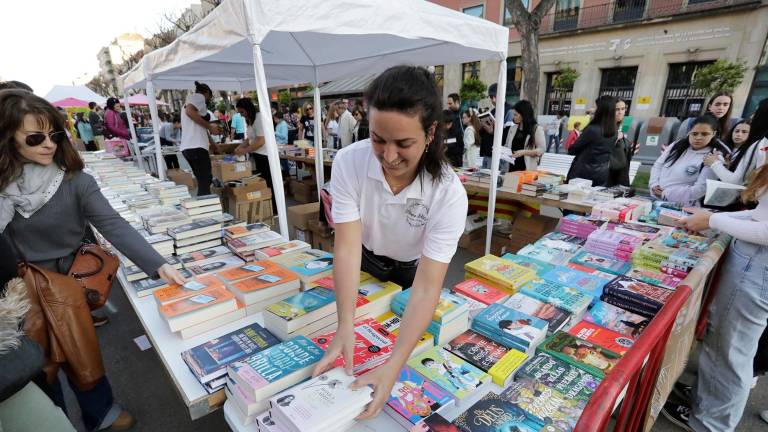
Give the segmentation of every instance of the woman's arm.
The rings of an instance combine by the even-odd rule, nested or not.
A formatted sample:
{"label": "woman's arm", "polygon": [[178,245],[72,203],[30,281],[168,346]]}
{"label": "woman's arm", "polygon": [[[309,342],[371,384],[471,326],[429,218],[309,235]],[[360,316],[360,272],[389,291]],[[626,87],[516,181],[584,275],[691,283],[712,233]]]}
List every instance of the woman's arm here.
{"label": "woman's arm", "polygon": [[649,189],[652,189],[660,184],[660,178],[664,163],[668,155],[668,151],[665,151],[657,158],[652,167],[650,176],[649,181]]}
{"label": "woman's arm", "polygon": [[529,150],[528,156],[532,156],[536,157],[540,156],[544,154],[546,148],[544,128],[538,125],[534,134],[534,149]]}
{"label": "woman's arm", "polygon": [[685,209],[693,213],[691,216],[685,218],[681,221],[685,228],[692,231],[702,231],[711,228],[730,235],[737,239],[764,246],[768,246],[768,221],[763,221],[745,220],[745,216],[751,216],[752,211],[718,213],[714,214],[709,211],[700,209]]}

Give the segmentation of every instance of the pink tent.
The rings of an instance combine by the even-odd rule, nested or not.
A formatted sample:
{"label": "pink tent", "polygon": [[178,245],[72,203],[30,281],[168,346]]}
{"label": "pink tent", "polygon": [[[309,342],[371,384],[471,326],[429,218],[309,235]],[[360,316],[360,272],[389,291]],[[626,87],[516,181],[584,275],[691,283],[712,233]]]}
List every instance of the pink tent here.
{"label": "pink tent", "polygon": [[70,98],[63,99],[52,103],[52,105],[56,107],[67,108],[87,108],[89,102],[75,98],[69,97]]}
{"label": "pink tent", "polygon": [[[131,106],[149,106],[149,100],[147,96],[142,94],[138,94],[127,97],[128,101]],[[169,105],[161,100],[157,100],[157,105],[162,106]],[[124,104],[124,99],[121,99],[120,102]]]}

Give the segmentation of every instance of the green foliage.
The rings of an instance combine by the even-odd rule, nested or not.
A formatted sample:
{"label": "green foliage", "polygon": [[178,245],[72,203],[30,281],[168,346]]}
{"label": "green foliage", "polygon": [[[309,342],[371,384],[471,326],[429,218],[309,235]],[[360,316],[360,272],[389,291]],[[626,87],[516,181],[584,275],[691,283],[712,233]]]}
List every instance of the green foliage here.
{"label": "green foliage", "polygon": [[487,87],[485,83],[478,79],[468,79],[463,82],[460,89],[460,96],[463,101],[472,102],[476,102],[482,99],[486,96],[486,91]]}
{"label": "green foliage", "polygon": [[219,112],[224,113],[228,112],[227,111],[227,105],[225,101],[223,100],[221,100],[216,106],[216,108]]}
{"label": "green foliage", "polygon": [[728,92],[732,93],[737,86],[742,82],[747,69],[745,60],[734,63],[724,59],[718,59],[717,61],[698,70],[693,77],[691,85],[693,88],[702,90],[711,95],[720,92]]}
{"label": "green foliage", "polygon": [[558,74],[553,78],[552,83],[552,87],[555,89],[565,91],[572,90],[576,80],[579,78],[580,74],[579,72],[569,66],[567,66],[559,70]]}
{"label": "green foliage", "polygon": [[278,93],[278,102],[281,104],[289,105],[291,101],[291,95],[289,90],[280,90]]}

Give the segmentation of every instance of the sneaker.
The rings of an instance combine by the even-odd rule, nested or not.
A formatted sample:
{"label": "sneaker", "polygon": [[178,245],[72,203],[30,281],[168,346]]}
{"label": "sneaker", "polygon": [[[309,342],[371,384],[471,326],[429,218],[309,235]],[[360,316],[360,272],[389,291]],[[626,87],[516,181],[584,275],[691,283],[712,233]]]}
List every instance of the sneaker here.
{"label": "sneaker", "polygon": [[118,431],[129,430],[134,426],[136,422],[134,417],[127,411],[123,410],[112,424],[107,430],[112,431]]}
{"label": "sneaker", "polygon": [[94,327],[99,327],[105,325],[109,323],[109,319],[107,316],[103,316],[91,315]]}
{"label": "sneaker", "polygon": [[661,411],[661,412],[669,421],[686,431],[693,432],[693,430],[689,425],[689,418],[691,411],[689,406],[667,401]]}
{"label": "sneaker", "polygon": [[678,381],[674,385],[672,390],[672,394],[677,400],[679,402],[687,405],[691,403],[692,397],[692,386],[690,386]]}

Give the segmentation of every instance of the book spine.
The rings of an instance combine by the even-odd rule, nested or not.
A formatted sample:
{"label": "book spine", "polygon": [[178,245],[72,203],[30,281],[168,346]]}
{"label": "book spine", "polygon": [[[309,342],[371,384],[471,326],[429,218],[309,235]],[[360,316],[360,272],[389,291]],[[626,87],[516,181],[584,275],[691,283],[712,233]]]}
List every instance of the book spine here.
{"label": "book spine", "polygon": [[612,296],[603,294],[600,299],[600,300],[633,313],[637,314],[646,318],[651,319],[655,316],[658,310],[655,311],[642,306],[634,304],[624,300],[616,298]]}
{"label": "book spine", "polygon": [[635,292],[609,286],[606,286],[604,290],[604,294],[628,301],[648,308],[657,310],[661,308],[663,304],[640,294]]}
{"label": "book spine", "polygon": [[504,387],[509,377],[515,373],[521,366],[528,357],[521,352],[513,351],[509,351],[490,368],[487,372],[491,377],[493,382],[499,386]]}

